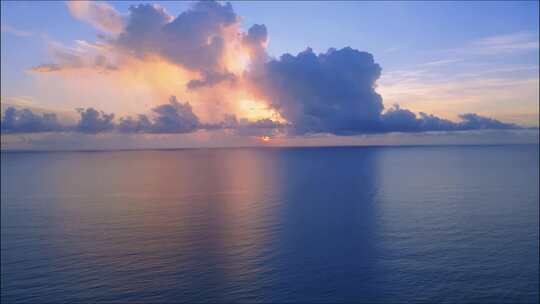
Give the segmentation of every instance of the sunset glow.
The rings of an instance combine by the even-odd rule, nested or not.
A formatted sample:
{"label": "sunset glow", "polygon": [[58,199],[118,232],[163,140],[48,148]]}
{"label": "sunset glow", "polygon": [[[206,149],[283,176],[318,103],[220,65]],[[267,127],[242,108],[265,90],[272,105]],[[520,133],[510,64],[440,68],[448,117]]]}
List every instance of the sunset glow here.
{"label": "sunset glow", "polygon": [[272,140],[270,136],[263,136],[260,138],[262,142],[267,143],[268,143]]}
{"label": "sunset glow", "polygon": [[539,87],[539,1],[372,1],[88,0],[38,1],[0,0],[1,16],[0,146],[1,156],[1,303],[261,303],[495,303],[538,303]]}
{"label": "sunset glow", "polygon": [[[25,137],[56,137],[108,133],[129,140],[149,142],[171,136],[184,139],[167,139],[169,145],[247,145],[279,139],[274,144],[318,144],[367,142],[366,136],[388,137],[392,132],[404,135],[392,138],[393,143],[414,133],[496,130],[529,130],[538,126],[538,34],[530,27],[508,29],[504,32],[486,28],[470,37],[453,37],[454,26],[440,30],[452,38],[438,48],[428,49],[443,36],[426,36],[426,44],[416,50],[403,41],[369,38],[388,36],[386,27],[373,27],[368,21],[371,9],[359,3],[333,4],[322,2],[314,6],[286,6],[302,18],[289,20],[290,26],[285,25],[285,18],[261,17],[254,12],[277,9],[268,3],[228,2],[114,3],[83,1],[51,4],[45,11],[60,19],[53,26],[44,19],[23,22],[30,11],[42,12],[38,3],[27,4],[2,3],[2,117],[3,147],[17,142],[24,147],[30,143]],[[333,9],[356,12],[366,18],[354,18],[354,26],[322,25],[318,23]],[[315,29],[310,35],[303,35],[302,26]],[[425,36],[407,33],[400,33],[412,39]],[[62,28],[73,29],[67,34],[62,34]],[[357,41],[358,31],[366,35]],[[102,137],[83,137],[99,141]],[[538,137],[526,135],[527,141]],[[316,19],[308,12],[319,13]],[[421,20],[433,18],[430,13]]]}

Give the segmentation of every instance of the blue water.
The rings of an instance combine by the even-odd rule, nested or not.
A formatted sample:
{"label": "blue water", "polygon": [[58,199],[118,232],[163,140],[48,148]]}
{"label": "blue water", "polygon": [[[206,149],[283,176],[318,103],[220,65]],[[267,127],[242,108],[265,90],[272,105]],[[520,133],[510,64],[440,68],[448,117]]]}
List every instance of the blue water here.
{"label": "blue water", "polygon": [[539,146],[524,146],[287,148],[283,149],[208,149],[164,151],[1,153],[1,303],[24,302],[310,302],[449,302],[453,303],[538,302],[539,290],[538,202],[539,196]]}

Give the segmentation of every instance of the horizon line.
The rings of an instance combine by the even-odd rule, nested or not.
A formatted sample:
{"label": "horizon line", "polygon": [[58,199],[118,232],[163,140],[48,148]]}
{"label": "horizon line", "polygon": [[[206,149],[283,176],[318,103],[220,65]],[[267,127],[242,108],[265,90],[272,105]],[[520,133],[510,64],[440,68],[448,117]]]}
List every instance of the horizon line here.
{"label": "horizon line", "polygon": [[131,152],[160,151],[200,150],[240,149],[302,149],[325,148],[404,148],[425,147],[429,148],[436,147],[487,147],[510,146],[530,146],[532,145],[540,147],[540,142],[534,143],[505,143],[483,144],[473,143],[469,144],[465,143],[459,144],[402,144],[354,145],[318,145],[296,146],[291,145],[279,146],[246,146],[202,147],[189,147],[167,148],[131,148],[109,149],[64,149],[52,150],[43,149],[39,150],[23,149],[0,149],[0,153],[51,153],[74,152],[90,153],[109,152]]}

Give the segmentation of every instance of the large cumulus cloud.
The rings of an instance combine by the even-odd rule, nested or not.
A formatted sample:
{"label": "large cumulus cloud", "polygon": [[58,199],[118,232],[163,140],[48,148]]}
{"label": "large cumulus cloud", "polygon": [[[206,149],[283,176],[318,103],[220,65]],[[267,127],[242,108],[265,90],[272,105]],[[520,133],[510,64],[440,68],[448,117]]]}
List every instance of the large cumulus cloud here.
{"label": "large cumulus cloud", "polygon": [[224,59],[229,48],[241,45],[243,35],[239,26],[239,20],[230,3],[223,4],[213,1],[202,1],[193,3],[189,9],[175,17],[169,15],[162,6],[151,4],[130,5],[128,15],[122,16],[108,4],[85,1],[77,1],[66,4],[74,17],[89,23],[106,35],[98,35],[100,42],[96,44],[77,45],[77,49],[55,46],[51,47],[56,62],[39,65],[29,69],[34,72],[56,72],[71,69],[91,68],[104,69],[116,69],[115,61],[123,62],[122,56],[134,56],[142,60],[150,56],[157,56],[200,75],[200,79],[194,79],[186,86],[190,90],[213,85],[235,79]]}
{"label": "large cumulus cloud", "polygon": [[158,54],[174,63],[195,71],[201,72],[203,78],[192,83],[189,88],[196,88],[200,86],[212,85],[220,81],[230,79],[230,73],[221,65],[227,37],[224,30],[237,22],[238,17],[234,12],[230,3],[222,4],[211,1],[202,1],[196,3],[188,10],[174,18],[168,15],[164,9],[155,5],[144,4],[130,7],[130,11],[125,30],[112,42],[117,46],[138,56],[143,56],[151,54]]}
{"label": "large cumulus cloud", "polygon": [[266,64],[264,73],[257,75],[255,80],[259,85],[263,95],[268,96],[272,104],[286,120],[292,123],[294,127],[294,132],[299,134],[325,132],[340,134],[358,133],[376,130],[383,107],[381,96],[375,92],[375,82],[381,74],[381,67],[375,63],[372,55],[349,48],[345,48],[340,50],[332,49],[325,53],[317,55],[309,48],[295,56],[286,53],[280,59],[271,61]]}

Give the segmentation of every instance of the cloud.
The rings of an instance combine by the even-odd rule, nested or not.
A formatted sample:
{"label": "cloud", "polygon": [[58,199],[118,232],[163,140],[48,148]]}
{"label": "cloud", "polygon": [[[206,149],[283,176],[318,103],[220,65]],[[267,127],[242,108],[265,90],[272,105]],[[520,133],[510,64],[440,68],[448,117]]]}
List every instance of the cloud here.
{"label": "cloud", "polygon": [[[244,78],[244,73],[255,60],[251,48],[263,42],[260,29],[266,29],[263,25],[258,26],[259,32],[252,30],[252,34],[244,33],[240,25],[240,18],[233,12],[231,4],[207,1],[192,4],[190,8],[176,17],[172,17],[160,6],[147,4],[131,6],[125,17],[125,27],[118,35],[111,37],[100,35],[96,42],[76,41],[75,47],[51,43],[51,54],[54,60],[35,67],[31,71],[39,78],[41,89],[51,86],[57,89],[43,93],[50,99],[63,99],[67,104],[79,99],[87,105],[121,115],[132,115],[148,111],[159,104],[155,102],[175,94],[180,100],[189,100],[195,114],[207,123],[217,123],[226,113],[233,113],[239,117],[254,120],[273,117],[276,112],[262,105],[258,111],[244,111],[243,105],[248,102],[267,106],[267,101],[256,97]],[[257,58],[266,58],[265,46],[258,45]],[[82,97],[77,93],[82,88],[89,90],[88,94]],[[253,44],[249,46],[243,39],[249,36]],[[94,87],[100,87],[99,96]],[[104,99],[116,101],[105,103]]]}
{"label": "cloud", "polygon": [[[91,108],[81,108],[77,109],[80,119],[76,125],[72,126],[63,125],[59,123],[55,114],[51,113],[36,114],[28,109],[18,110],[12,107],[7,108],[1,123],[3,133],[75,132],[90,134],[118,132],[122,133],[161,134],[177,134],[190,133],[200,130],[233,130],[237,135],[252,136],[289,134],[298,136],[298,131],[293,124],[275,122],[270,119],[261,119],[253,121],[245,119],[238,119],[233,115],[226,115],[221,122],[212,124],[201,123],[199,119],[193,112],[190,104],[178,102],[175,96],[171,96],[169,103],[163,104],[153,108],[149,115],[139,114],[134,118],[130,116],[120,117],[118,123],[114,121],[115,114],[110,114]],[[357,134],[367,134],[401,132],[460,131],[490,129],[494,130],[511,129],[523,129],[518,125],[506,123],[490,118],[471,113],[461,114],[461,122],[455,122],[420,112],[418,116],[412,112],[395,105],[379,116],[379,121],[368,129],[362,131],[356,130]],[[316,132],[307,132],[302,134],[330,133],[337,134],[332,130],[324,130],[320,129]],[[339,135],[354,135],[348,131]]]}
{"label": "cloud", "polygon": [[424,66],[437,66],[446,65],[463,61],[462,59],[440,59],[442,60],[437,60],[429,62],[422,64]]}
{"label": "cloud", "polygon": [[268,56],[266,50],[267,45],[269,40],[266,26],[263,24],[255,24],[249,28],[247,35],[244,35],[243,40],[243,45],[249,50],[251,71],[253,73],[257,73],[263,66],[268,60]]}
{"label": "cloud", "polygon": [[[417,132],[520,128],[517,126],[475,114],[463,114],[457,122],[420,112],[416,114],[412,111],[395,106],[385,110],[382,97],[376,90],[382,70],[372,54],[347,47],[316,54],[309,48],[297,55],[285,54],[276,59],[271,59],[265,51],[270,37],[264,24],[253,24],[246,33],[241,30],[240,19],[233,10],[230,3],[205,1],[195,3],[186,11],[173,18],[161,6],[145,4],[130,7],[124,19],[111,7],[103,3],[88,3],[69,5],[73,14],[99,28],[106,28],[113,36],[100,36],[97,42],[77,41],[74,48],[52,43],[51,49],[55,62],[33,67],[34,72],[46,72],[64,77],[59,79],[78,89],[77,96],[84,87],[96,94],[101,105],[80,109],[81,121],[69,131],[92,134],[113,132],[163,134],[190,133],[200,130],[221,130],[249,135],[258,134],[306,135],[319,134],[352,135],[397,132]],[[421,66],[426,69],[457,63],[457,59],[434,61]],[[145,109],[125,110],[141,100],[145,105]],[[174,96],[165,104],[154,104],[172,95],[189,102],[179,102]],[[483,45],[502,45],[504,41],[485,41]],[[122,26],[110,26],[117,21],[122,19]],[[116,115],[96,110],[103,109]],[[94,82],[89,79],[101,79]]]}
{"label": "cloud", "polygon": [[27,133],[50,132],[56,132],[63,131],[66,129],[58,122],[56,114],[50,113],[36,114],[28,109],[19,110],[13,107],[8,107],[5,111],[5,113],[0,123],[2,133]]}
{"label": "cloud", "polygon": [[269,119],[261,119],[253,122],[241,119],[238,124],[234,129],[236,134],[244,136],[276,136],[282,135],[285,129],[286,131],[287,125],[276,122]]}
{"label": "cloud", "polygon": [[247,35],[244,38],[244,43],[248,45],[250,45],[254,47],[258,47],[267,43],[268,37],[267,29],[265,25],[263,24],[254,24],[248,31]]}
{"label": "cloud", "polygon": [[168,104],[161,105],[153,109],[153,111],[156,115],[155,119],[151,127],[151,130],[156,133],[188,133],[196,130],[199,126],[199,118],[193,113],[191,105],[188,103],[179,103],[173,95]]}
{"label": "cloud", "polygon": [[440,131],[458,131],[469,130],[492,129],[518,129],[522,128],[514,124],[504,123],[495,119],[490,118],[471,113],[468,113],[460,115],[461,122],[454,122],[421,112],[419,117],[414,113],[406,109],[402,109],[397,105],[395,105],[386,111],[381,117],[382,132],[417,132]]}
{"label": "cloud", "polygon": [[496,117],[517,124],[531,126],[538,126],[538,68],[533,66],[533,70],[525,70],[520,67],[494,70],[483,66],[473,66],[471,71],[467,73],[452,72],[450,76],[446,71],[420,71],[415,69],[390,72],[384,74],[379,84],[378,91],[384,98],[385,104],[399,104],[403,107],[416,112],[423,111],[453,119],[459,119],[459,115],[465,109],[469,112]]}
{"label": "cloud", "polygon": [[191,105],[187,102],[183,103],[178,102],[175,96],[171,96],[168,104],[163,104],[153,108],[151,115],[139,114],[137,118],[127,117],[121,117],[116,129],[124,133],[142,133],[165,134],[175,134],[190,133],[199,130],[234,130],[237,134],[254,136],[255,135],[274,133],[285,126],[269,119],[263,119],[252,121],[245,119],[238,120],[235,115],[225,115],[222,121],[218,123],[201,123],[198,117],[193,113]]}
{"label": "cloud", "polygon": [[79,108],[78,111],[81,117],[80,120],[74,129],[82,133],[96,134],[99,133],[114,130],[114,125],[113,120],[114,118],[114,114],[107,114],[101,111],[98,111],[92,108],[82,109],[84,108]]}
{"label": "cloud", "polygon": [[226,72],[218,73],[220,72],[204,72],[202,79],[197,79],[189,81],[187,85],[188,89],[196,89],[198,88],[212,86],[218,83],[225,81],[233,82],[236,80],[236,76],[232,73]]}
{"label": "cloud", "polygon": [[33,33],[28,31],[25,31],[14,28],[14,27],[7,24],[3,24],[0,26],[2,34],[3,33],[8,33],[14,35],[18,37],[29,37],[33,35]]}
{"label": "cloud", "polygon": [[49,63],[36,66],[31,68],[29,72],[44,73],[58,72],[62,71],[82,69],[86,68],[101,71],[106,71],[115,70],[118,68],[111,60],[101,53],[102,50],[107,49],[105,45],[97,43],[92,43],[82,40],[76,40],[76,47],[67,47],[54,42],[49,42],[49,47],[51,54],[55,59],[56,63]]}
{"label": "cloud", "polygon": [[459,116],[464,121],[460,125],[461,128],[465,130],[488,129],[515,129],[520,128],[514,124],[504,123],[495,119],[490,118],[481,116],[474,113],[467,113]]}
{"label": "cloud", "polygon": [[327,52],[317,55],[309,48],[295,56],[286,53],[279,59],[268,62],[262,75],[255,79],[262,93],[272,101],[272,106],[288,121],[293,125],[294,132],[298,134],[326,132],[337,134],[349,134],[375,131],[379,117],[383,109],[382,98],[375,90],[375,81],[380,77],[381,67],[375,63],[372,55],[349,48],[344,48],[339,50],[331,49]]}
{"label": "cloud", "polygon": [[207,130],[233,130],[236,135],[247,136],[279,135],[283,134],[283,132],[287,126],[287,124],[277,122],[270,119],[261,119],[253,121],[250,121],[246,119],[239,119],[239,121],[235,115],[229,114],[231,115],[225,115],[224,119],[220,122],[216,124],[204,124],[200,127]]}
{"label": "cloud", "polygon": [[193,113],[191,105],[188,103],[182,103],[178,102],[175,96],[171,96],[169,103],[160,105],[152,109],[151,118],[144,114],[139,114],[137,118],[127,117],[120,118],[120,121],[116,128],[121,132],[126,133],[156,133],[160,134],[179,133],[188,133],[193,132],[201,127],[198,117]]}
{"label": "cloud", "polygon": [[477,57],[488,56],[505,55],[523,53],[533,51],[538,51],[540,44],[538,37],[538,33],[530,32],[515,32],[505,34],[489,36],[474,40],[459,47],[441,51],[448,54],[463,56],[471,55]]}
{"label": "cloud", "polygon": [[316,56],[310,48],[296,56],[285,54],[280,59],[267,62],[264,73],[256,76],[255,80],[262,92],[272,100],[272,106],[290,123],[289,132],[295,134],[329,133],[339,135],[346,135],[393,132],[414,132],[492,129],[514,129],[520,126],[473,114],[464,114],[460,116],[461,121],[454,122],[421,112],[418,118],[415,113],[406,109],[402,109],[397,105],[385,111],[381,96],[375,92],[377,78],[381,75],[381,68],[374,60],[371,54],[348,48],[338,50],[332,49]]}
{"label": "cloud", "polygon": [[143,56],[148,53],[152,52],[159,53],[161,30],[173,18],[161,7],[156,5],[144,4],[145,5],[130,6],[125,29],[120,34],[114,42],[128,51],[138,56]]}
{"label": "cloud", "polygon": [[527,32],[518,32],[507,34],[487,37],[474,42],[471,47],[476,52],[484,54],[505,53],[518,51],[537,50],[539,47],[538,34],[535,34]]}
{"label": "cloud", "polygon": [[2,133],[28,133],[51,132],[72,132],[92,134],[118,132],[122,133],[175,134],[190,133],[200,130],[208,130],[231,129],[243,134],[256,134],[260,133],[269,134],[282,127],[282,125],[269,119],[264,119],[253,121],[242,119],[238,120],[234,115],[226,115],[221,122],[214,124],[203,124],[193,112],[190,104],[186,102],[179,102],[175,96],[171,96],[168,103],[162,104],[153,108],[149,114],[140,114],[135,117],[128,116],[120,117],[116,123],[114,113],[107,113],[91,108],[82,108],[76,109],[80,116],[79,121],[74,125],[61,125],[56,118],[56,114],[50,113],[37,114],[29,109],[18,110],[13,107],[8,107],[1,122]]}
{"label": "cloud", "polygon": [[225,49],[226,37],[225,29],[237,22],[238,18],[234,12],[230,3],[222,4],[211,1],[202,1],[196,3],[188,10],[173,18],[167,14],[163,8],[155,5],[140,5],[131,7],[126,28],[113,43],[139,56],[144,56],[150,54],[157,54],[173,62],[189,69],[206,72],[219,71],[224,70],[221,61]]}
{"label": "cloud", "polygon": [[67,5],[70,12],[73,16],[82,21],[89,23],[97,29],[106,33],[117,34],[123,31],[124,23],[122,16],[111,6],[105,3],[93,1],[68,1]]}

